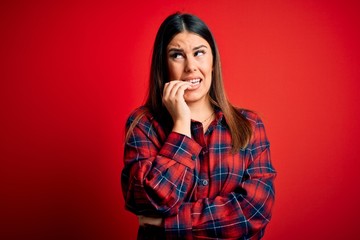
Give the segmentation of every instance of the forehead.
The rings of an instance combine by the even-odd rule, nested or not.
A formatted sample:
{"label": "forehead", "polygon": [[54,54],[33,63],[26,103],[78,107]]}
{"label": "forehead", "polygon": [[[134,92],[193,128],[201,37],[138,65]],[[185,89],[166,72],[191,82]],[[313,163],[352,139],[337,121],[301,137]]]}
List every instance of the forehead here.
{"label": "forehead", "polygon": [[186,49],[192,49],[201,45],[206,45],[209,49],[210,47],[207,41],[199,35],[197,34],[185,31],[186,32],[183,32],[176,34],[170,42],[167,47],[168,49],[172,47]]}

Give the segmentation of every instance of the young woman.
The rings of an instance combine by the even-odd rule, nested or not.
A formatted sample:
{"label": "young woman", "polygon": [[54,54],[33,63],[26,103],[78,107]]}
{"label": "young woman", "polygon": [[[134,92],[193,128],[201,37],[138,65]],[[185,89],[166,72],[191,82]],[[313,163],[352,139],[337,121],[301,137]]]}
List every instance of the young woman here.
{"label": "young woman", "polygon": [[230,104],[226,97],[223,85],[219,55],[215,41],[209,29],[200,19],[193,15],[176,13],[167,17],[160,27],[155,40],[152,59],[148,97],[145,105],[135,110],[128,119],[126,127],[127,132],[124,154],[124,168],[122,172],[122,187],[127,209],[139,217],[139,225],[138,239],[259,239],[264,235],[264,231],[271,218],[271,211],[274,200],[274,190],[273,183],[276,173],[271,163],[269,145],[261,119],[253,112],[236,108]]}

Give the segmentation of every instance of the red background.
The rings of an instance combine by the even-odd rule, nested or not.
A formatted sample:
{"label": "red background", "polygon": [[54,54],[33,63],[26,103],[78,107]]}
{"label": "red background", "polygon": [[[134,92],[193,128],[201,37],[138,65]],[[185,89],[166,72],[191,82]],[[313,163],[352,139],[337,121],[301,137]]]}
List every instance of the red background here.
{"label": "red background", "polygon": [[226,90],[231,101],[236,105],[255,110],[263,117],[272,146],[273,162],[279,173],[276,182],[277,200],[265,239],[339,239],[354,238],[358,232],[359,200],[359,174],[360,162],[358,157],[360,74],[360,22],[358,1],[233,1],[185,0],[179,1],[154,0],[150,1],[100,1],[96,2],[64,1],[58,4],[51,1],[1,1],[0,8],[0,75],[1,107],[0,228],[0,239],[135,239],[137,226],[136,217],[125,211],[120,186],[124,130],[124,123],[129,112],[143,102],[147,83],[152,45],[158,26],[166,16],[178,10],[197,14],[210,26],[217,40],[222,59]]}

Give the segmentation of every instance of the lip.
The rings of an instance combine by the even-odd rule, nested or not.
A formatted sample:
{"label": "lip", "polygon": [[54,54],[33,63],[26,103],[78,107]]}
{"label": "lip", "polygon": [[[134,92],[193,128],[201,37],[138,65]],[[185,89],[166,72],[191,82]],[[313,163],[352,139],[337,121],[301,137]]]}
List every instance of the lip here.
{"label": "lip", "polygon": [[191,83],[192,86],[195,87],[193,86],[197,86],[202,82],[202,78],[198,77],[188,77],[182,80],[183,81]]}
{"label": "lip", "polygon": [[198,77],[188,77],[184,79],[181,81],[185,81],[191,83],[191,87],[186,90],[191,91],[198,89],[199,88],[202,81],[202,78]]}

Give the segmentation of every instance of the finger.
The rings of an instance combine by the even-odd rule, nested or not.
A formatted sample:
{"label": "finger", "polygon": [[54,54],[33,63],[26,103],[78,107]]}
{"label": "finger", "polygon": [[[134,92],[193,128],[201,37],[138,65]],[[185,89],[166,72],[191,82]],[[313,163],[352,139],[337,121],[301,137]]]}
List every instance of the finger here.
{"label": "finger", "polygon": [[170,95],[170,93],[172,89],[175,85],[176,84],[182,81],[179,80],[173,80],[164,84],[163,95],[164,97],[168,98]]}
{"label": "finger", "polygon": [[168,99],[170,93],[169,89],[171,89],[169,87],[170,83],[168,82],[169,83],[165,83],[163,91],[163,99]]}
{"label": "finger", "polygon": [[172,99],[174,99],[178,97],[182,97],[183,95],[183,91],[180,91],[179,93],[179,89],[184,89],[184,90],[190,86],[192,84],[188,82],[185,82],[181,81],[183,82],[178,82],[174,84],[174,85],[171,89],[169,97]]}
{"label": "finger", "polygon": [[174,99],[178,88],[180,88],[178,87],[185,84],[188,82],[178,81],[180,80],[176,80],[169,82],[165,84],[163,94],[163,100],[168,101]]}
{"label": "finger", "polygon": [[191,84],[189,83],[190,84],[185,84],[178,87],[175,97],[177,98],[182,97],[184,97],[185,91],[190,88],[191,88]]}

